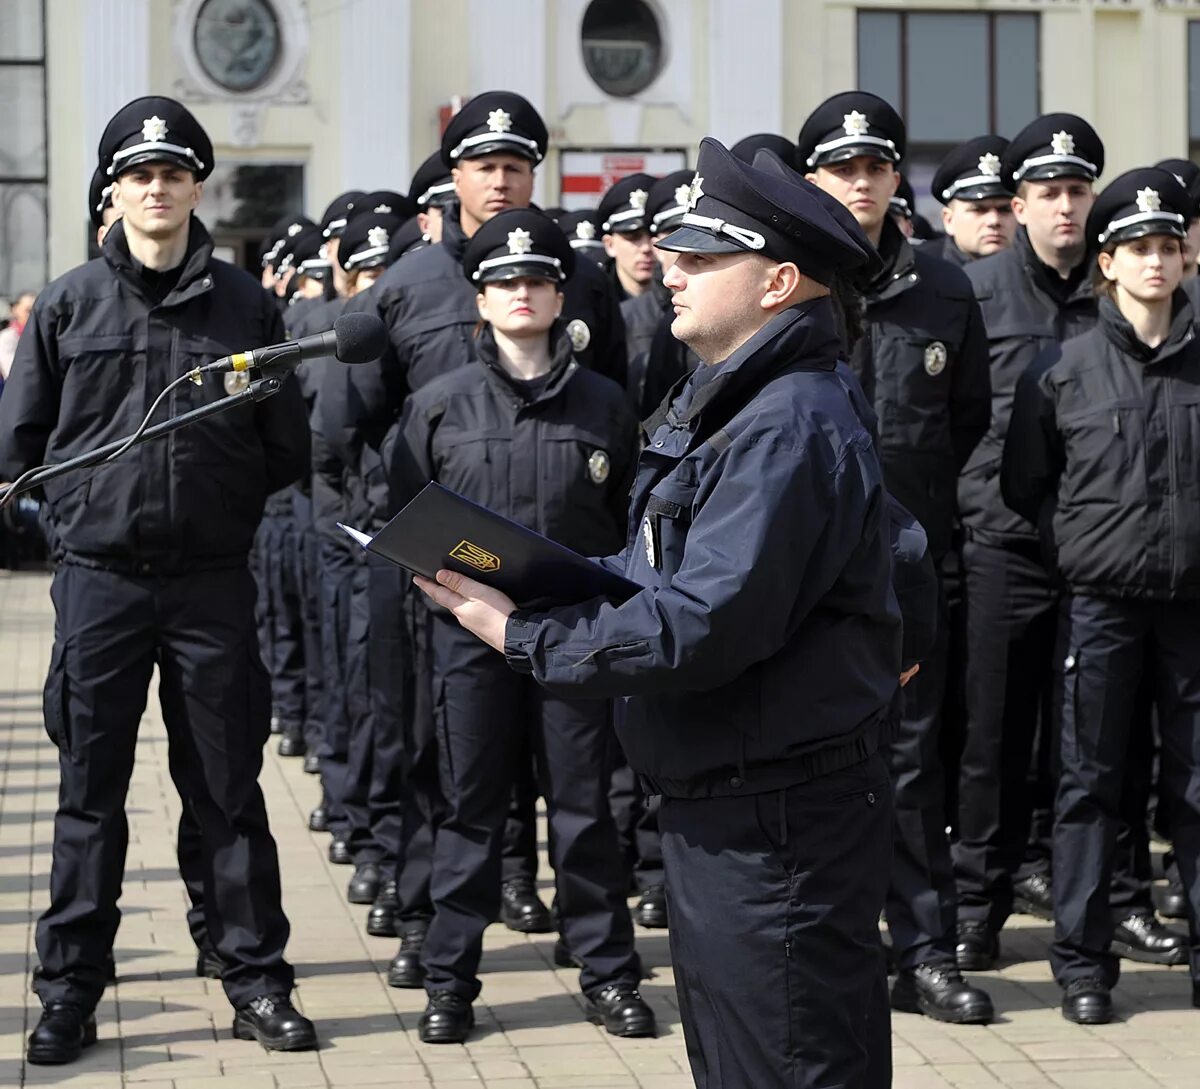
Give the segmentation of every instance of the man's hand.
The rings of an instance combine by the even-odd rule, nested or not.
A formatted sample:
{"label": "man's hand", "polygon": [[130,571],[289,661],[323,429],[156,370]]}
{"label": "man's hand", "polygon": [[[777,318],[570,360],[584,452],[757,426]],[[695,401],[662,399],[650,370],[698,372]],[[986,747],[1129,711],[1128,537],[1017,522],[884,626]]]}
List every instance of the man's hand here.
{"label": "man's hand", "polygon": [[920,664],[916,664],[910,669],[904,672],[900,675],[899,682],[902,688],[919,672]]}
{"label": "man's hand", "polygon": [[413,582],[433,601],[451,611],[462,626],[494,649],[503,653],[507,619],[516,609],[515,603],[501,592],[453,571],[442,569],[437,572],[436,583],[416,575]]}

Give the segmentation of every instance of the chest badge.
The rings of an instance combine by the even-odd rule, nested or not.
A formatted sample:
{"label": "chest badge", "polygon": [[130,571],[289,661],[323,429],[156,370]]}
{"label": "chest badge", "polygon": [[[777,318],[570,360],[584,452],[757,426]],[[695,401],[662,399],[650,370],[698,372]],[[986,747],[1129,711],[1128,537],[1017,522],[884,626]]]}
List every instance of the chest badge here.
{"label": "chest badge", "polygon": [[658,570],[658,551],[652,519],[648,516],[644,519],[642,528],[647,560],[650,567],[654,570]]}
{"label": "chest badge", "polygon": [[223,380],[224,387],[227,395],[232,396],[237,394],[248,388],[250,381],[249,374],[245,371],[230,371],[225,374]]}
{"label": "chest badge", "polygon": [[486,573],[499,571],[501,566],[500,557],[466,540],[462,540],[450,551],[449,555],[475,569]]}
{"label": "chest badge", "polygon": [[948,357],[947,349],[941,341],[934,341],[926,347],[924,355],[924,367],[928,375],[935,377],[939,375],[945,370]]}
{"label": "chest badge", "polygon": [[566,331],[575,352],[581,352],[589,346],[591,339],[591,332],[586,322],[578,318],[570,321],[567,326]]}
{"label": "chest badge", "polygon": [[609,457],[604,450],[595,450],[589,458],[587,465],[589,475],[592,482],[596,484],[604,484],[610,476],[611,467]]}

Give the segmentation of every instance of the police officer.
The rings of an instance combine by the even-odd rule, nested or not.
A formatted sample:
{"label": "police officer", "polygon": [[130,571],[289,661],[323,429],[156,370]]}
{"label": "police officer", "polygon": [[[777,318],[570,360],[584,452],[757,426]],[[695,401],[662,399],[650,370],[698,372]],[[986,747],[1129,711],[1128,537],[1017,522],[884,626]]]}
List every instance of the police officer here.
{"label": "police officer", "polygon": [[1197,278],[1197,263],[1200,258],[1200,167],[1188,160],[1178,159],[1164,159],[1154,165],[1172,173],[1193,199],[1194,207],[1188,223],[1187,232],[1183,247],[1184,267],[1183,271],[1184,287],[1195,306],[1200,286],[1190,282]]}
{"label": "police officer", "polygon": [[440,149],[431,154],[416,171],[411,182],[409,192],[416,206],[418,220],[425,241],[436,244],[441,241],[443,216],[443,208],[455,199],[455,185],[449,169],[444,163]]}
{"label": "police officer", "polygon": [[906,177],[901,176],[895,192],[888,202],[889,212],[894,222],[904,236],[918,245],[937,237],[928,221],[917,212],[915,194],[911,184]]}
{"label": "police officer", "polygon": [[926,251],[962,266],[975,259],[995,253],[1011,245],[1016,226],[1009,192],[1001,175],[1002,160],[1009,143],[1004,137],[984,135],[965,142],[950,150],[939,165],[931,182],[931,194],[942,206],[942,225],[945,235],[928,243]]}
{"label": "police officer", "polygon": [[1093,275],[1100,298],[1097,327],[1041,354],[1018,383],[1003,459],[1002,488],[1005,501],[1045,534],[1050,553],[1070,592],[1062,715],[1061,774],[1055,804],[1054,851],[1055,936],[1051,956],[1056,979],[1064,989],[1063,1016],[1080,1024],[1108,1022],[1120,963],[1112,947],[1109,887],[1126,773],[1145,720],[1138,701],[1146,677],[1159,710],[1165,797],[1188,902],[1194,1003],[1200,1007],[1200,760],[1196,752],[1200,730],[1200,519],[1197,515],[1194,467],[1200,460],[1200,357],[1191,305],[1181,290],[1182,246],[1194,205],[1188,192],[1166,171],[1147,167],[1115,178],[1096,201],[1086,222],[1086,242],[1098,248]]}
{"label": "police officer", "polygon": [[646,212],[650,189],[656,181],[652,175],[635,173],[622,178],[610,187],[600,202],[597,213],[601,223],[603,245],[608,258],[606,269],[618,298],[623,302],[642,294],[649,289],[657,266],[652,247]]}
{"label": "police officer", "polygon": [[693,1075],[700,1087],[810,1083],[883,1086],[890,1082],[890,1045],[878,920],[886,890],[891,819],[887,768],[876,752],[900,671],[900,627],[892,593],[881,468],[837,372],[839,341],[828,285],[876,260],[865,236],[842,229],[807,189],[757,171],[708,138],[700,144],[693,204],[680,229],[659,243],[680,253],[665,277],[679,309],[674,329],[705,361],[671,403],[646,423],[625,551],[604,562],[646,588],[621,606],[599,601],[543,612],[517,612],[505,596],[447,571],[420,586],[509,661],[555,694],[620,698],[619,737],[631,764],[663,801],[660,814],[678,998]]}
{"label": "police officer", "polygon": [[112,205],[112,184],[104,168],[97,166],[89,186],[88,203],[89,218],[96,233],[96,246],[102,245],[107,230],[120,216]]}
{"label": "police officer", "polygon": [[794,168],[796,160],[796,145],[782,135],[773,133],[758,133],[744,137],[731,146],[730,151],[734,156],[751,165],[759,151],[766,150],[776,155],[785,165]]}
{"label": "police officer", "polygon": [[[119,918],[117,906],[128,835],[124,806],[148,681],[156,662],[175,785],[200,826],[203,844],[205,911],[214,946],[226,966],[222,982],[235,1014],[234,1034],[285,1051],[316,1046],[314,1028],[289,1003],[294,974],[282,955],[289,928],[281,906],[277,857],[257,779],[269,726],[269,687],[255,646],[254,587],[245,560],[266,494],[297,479],[308,460],[308,439],[295,383],[287,380],[276,397],[217,417],[161,443],[149,443],[99,471],[66,476],[45,486],[56,545],[56,643],[46,687],[46,725],[61,754],[49,907],[39,922],[37,940],[42,975],[34,984],[45,1010],[29,1041],[28,1059],[36,1063],[70,1063],[96,1038],[94,1014]],[[58,462],[134,430],[155,392],[212,356],[281,340],[279,316],[253,279],[212,257],[212,241],[193,213],[212,165],[212,143],[191,114],[173,99],[137,98],[114,115],[101,138],[99,159],[113,180],[113,203],[124,218],[107,232],[101,258],[69,272],[42,291],[14,364],[19,375],[0,406],[0,475],[9,478],[45,461]],[[221,383],[180,386],[169,405],[177,413],[225,396]]]}
{"label": "police officer", "polygon": [[603,267],[608,259],[601,235],[600,222],[597,209],[577,209],[566,213],[554,220],[567,237],[572,248],[579,257],[587,257]]}
{"label": "police officer", "polygon": [[[982,320],[968,281],[959,270],[909,244],[888,213],[888,202],[900,184],[897,166],[905,153],[906,127],[889,104],[867,92],[848,92],[828,98],[804,123],[797,142],[797,157],[809,179],[848,208],[879,253],[884,268],[865,287],[865,331],[850,360],[873,403],[879,422],[880,453],[889,490],[925,527],[934,564],[940,568],[950,547],[956,475],[986,428],[990,411],[987,355]],[[956,1023],[983,1023],[994,1014],[987,994],[962,980],[955,961],[954,890],[939,750],[948,643],[944,622],[934,648],[904,692],[897,732],[888,747],[895,791],[895,854],[887,916],[899,971],[891,999],[896,1008]]]}

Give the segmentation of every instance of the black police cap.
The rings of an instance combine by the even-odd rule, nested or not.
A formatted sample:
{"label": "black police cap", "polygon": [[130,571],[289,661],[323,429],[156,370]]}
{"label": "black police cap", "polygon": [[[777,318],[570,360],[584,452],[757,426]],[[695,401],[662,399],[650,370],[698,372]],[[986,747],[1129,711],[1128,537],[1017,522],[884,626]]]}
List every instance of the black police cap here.
{"label": "black police cap", "polygon": [[794,262],[802,272],[821,283],[829,283],[836,273],[850,274],[876,260],[873,248],[856,223],[850,232],[842,220],[831,215],[815,187],[780,163],[796,180],[745,164],[712,137],[701,142],[689,208],[679,228],[656,243],[659,248],[678,252],[759,253],[776,260]]}
{"label": "black police cap", "polygon": [[302,231],[315,225],[309,218],[298,213],[279,218],[267,232],[261,265],[265,268],[269,265],[277,266],[285,250],[290,247],[290,242]]}
{"label": "black police cap", "polygon": [[417,209],[416,204],[407,196],[396,191],[379,190],[366,193],[356,203],[353,215],[363,212],[371,212],[394,215],[403,220],[415,216]]}
{"label": "black police cap", "polygon": [[906,129],[903,121],[893,107],[883,99],[869,92],[849,91],[832,96],[815,109],[802,126],[796,145],[796,167],[808,170],[860,156],[868,156],[895,163],[903,158],[906,146]]}
{"label": "black police cap", "polygon": [[504,210],[479,228],[468,244],[463,259],[464,274],[473,285],[480,287],[486,283],[522,277],[538,277],[560,283],[568,278],[574,270],[575,256],[562,230],[551,220],[540,212],[525,208]]}
{"label": "black police cap", "polygon": [[646,210],[649,228],[653,234],[662,234],[678,225],[687,209],[692,181],[695,175],[693,170],[678,170],[670,173],[657,180],[651,188]]}
{"label": "black police cap", "polygon": [[409,192],[418,209],[423,211],[430,207],[440,207],[455,197],[455,186],[449,171],[442,159],[442,154],[439,149],[429,156],[418,168],[411,181]]}
{"label": "black police cap", "polygon": [[1178,159],[1166,159],[1154,164],[1157,168],[1164,169],[1173,174],[1189,193],[1195,203],[1192,217],[1195,218],[1200,212],[1200,166],[1190,160]]}
{"label": "black police cap", "polygon": [[556,220],[556,224],[563,233],[572,249],[585,252],[591,255],[603,255],[604,247],[601,238],[602,233],[598,210],[592,209],[578,209],[563,214]]}
{"label": "black police cap", "polygon": [[603,233],[630,233],[647,229],[646,211],[651,189],[656,179],[651,175],[643,173],[635,173],[620,179],[610,187],[599,203],[598,212]]}
{"label": "black police cap", "polygon": [[1011,195],[1005,184],[1002,174],[1003,159],[1009,144],[1005,138],[993,135],[983,135],[967,141],[951,149],[943,159],[934,174],[931,184],[931,195],[944,205],[955,199],[971,201],[998,197],[1005,198]]}
{"label": "black police cap", "polygon": [[388,212],[364,210],[352,215],[341,236],[336,259],[346,272],[356,269],[374,267],[387,264],[393,236],[399,232],[405,221],[404,217]]}
{"label": "black police cap", "polygon": [[321,226],[326,238],[338,237],[344,228],[358,201],[365,195],[363,191],[355,189],[341,193],[330,202],[322,215]]}
{"label": "black police cap", "polygon": [[796,145],[784,136],[772,133],[759,133],[744,137],[731,146],[730,152],[743,161],[752,164],[759,150],[769,150],[790,166],[796,162]]}
{"label": "black police cap", "polygon": [[389,266],[402,257],[423,248],[429,244],[429,238],[423,233],[419,222],[415,216],[403,223],[392,235],[385,264]]}
{"label": "black police cap", "polygon": [[1088,217],[1086,230],[1089,243],[1098,246],[1117,244],[1150,235],[1171,235],[1183,239],[1195,204],[1185,188],[1171,172],[1154,167],[1130,170],[1114,179],[1097,198]]}
{"label": "black police cap", "polygon": [[97,167],[89,184],[88,205],[89,217],[96,230],[103,226],[103,211],[112,206],[112,182],[103,168]]}
{"label": "black police cap", "polygon": [[207,133],[188,109],[179,102],[163,96],[146,96],[134,100],[121,108],[108,123],[101,138],[98,151],[99,164],[113,180],[131,167],[150,162],[167,162],[189,170],[200,180],[207,178],[213,169],[213,147]]}
{"label": "black police cap", "polygon": [[291,269],[301,273],[310,274],[328,269],[331,263],[323,252],[325,240],[320,226],[310,224],[286,240],[278,256],[276,266],[277,272],[281,275]]}
{"label": "black police cap", "polygon": [[900,215],[909,220],[913,219],[915,212],[915,195],[912,185],[908,182],[907,178],[901,177],[895,193],[889,200],[889,212],[895,215]]}
{"label": "black police cap", "polygon": [[450,121],[443,135],[440,155],[444,166],[450,169],[462,160],[494,153],[506,153],[521,156],[536,164],[544,158],[549,138],[545,123],[536,109],[523,96],[507,91],[489,91],[474,97]]}
{"label": "black police cap", "polygon": [[1018,133],[1011,141],[1003,157],[1002,173],[1005,184],[1013,193],[1023,181],[1044,181],[1062,178],[1078,178],[1091,182],[1096,180],[1104,169],[1104,147],[1101,139],[1089,123],[1076,115],[1068,113],[1053,113],[1038,117]]}

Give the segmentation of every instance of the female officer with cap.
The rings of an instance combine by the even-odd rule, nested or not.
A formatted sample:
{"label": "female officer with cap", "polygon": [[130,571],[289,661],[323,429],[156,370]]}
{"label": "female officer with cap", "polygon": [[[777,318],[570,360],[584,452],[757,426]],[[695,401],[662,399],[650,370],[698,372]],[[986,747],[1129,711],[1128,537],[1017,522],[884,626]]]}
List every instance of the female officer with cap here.
{"label": "female officer with cap", "polygon": [[1018,385],[1000,479],[1006,503],[1039,528],[1071,596],[1065,645],[1060,778],[1055,807],[1054,843],[1055,939],[1051,953],[1055,977],[1064,989],[1063,1016],[1081,1024],[1105,1023],[1112,1017],[1110,989],[1119,978],[1108,901],[1123,777],[1139,721],[1137,692],[1147,677],[1157,702],[1165,784],[1189,915],[1194,1004],[1200,1004],[1200,756],[1200,484],[1200,357],[1191,305],[1181,290],[1182,247],[1193,202],[1183,187],[1167,172],[1152,167],[1123,174],[1100,195],[1087,219],[1087,242],[1099,248],[1092,275],[1099,301],[1099,325],[1038,357]]}
{"label": "female officer with cap", "polygon": [[[636,990],[640,977],[615,830],[606,799],[611,733],[609,703],[554,696],[511,670],[441,610],[433,629],[433,667],[441,766],[448,808],[435,839],[431,888],[434,910],[421,957],[429,1003],[418,1028],[423,1042],[462,1042],[471,1028],[483,932],[500,912],[501,836],[526,731],[530,731],[550,827],[550,850],[564,941],[579,962],[589,1018],[619,1037],[653,1035],[655,1018]],[[570,338],[557,320],[563,305],[562,287],[576,264],[569,242],[553,222],[532,209],[501,212],[479,228],[464,253],[464,274],[475,288],[482,327],[475,346],[451,372],[410,397],[388,462],[393,486],[404,500],[431,479],[585,554],[605,554],[619,548],[624,535],[627,493],[637,447],[636,422],[618,385],[578,365]]]}

